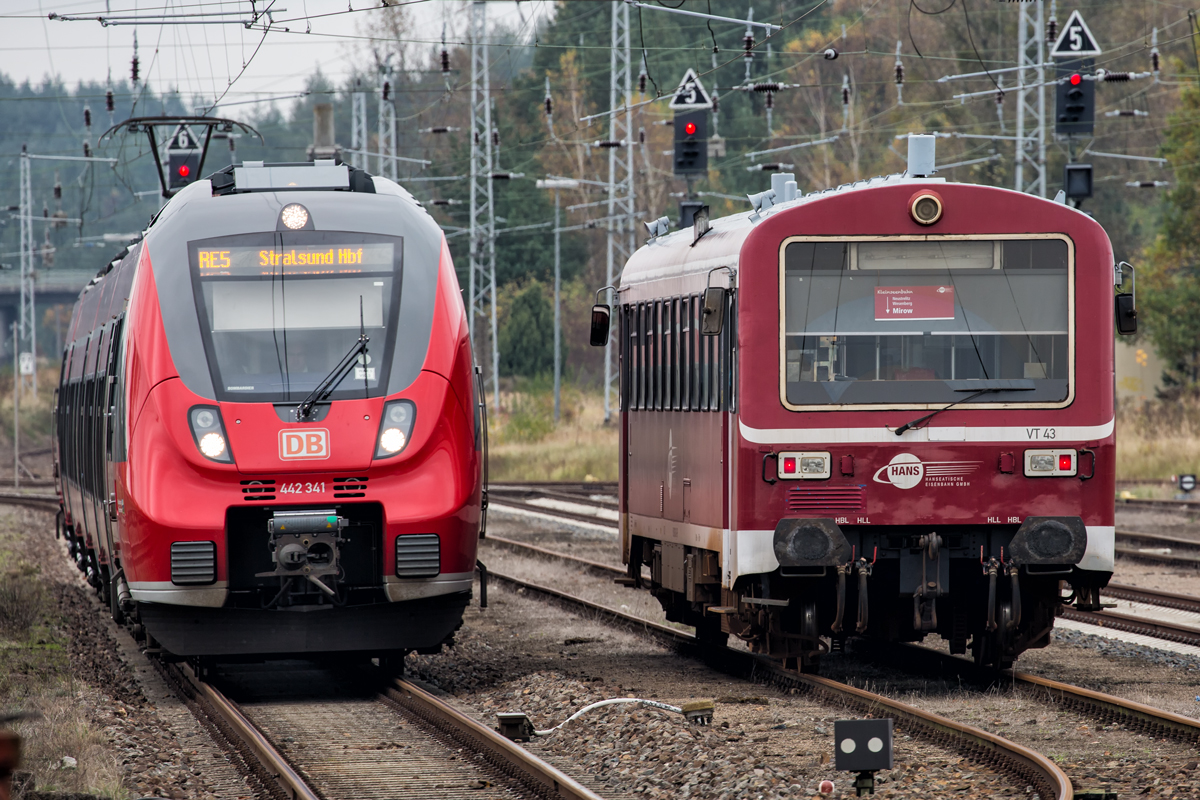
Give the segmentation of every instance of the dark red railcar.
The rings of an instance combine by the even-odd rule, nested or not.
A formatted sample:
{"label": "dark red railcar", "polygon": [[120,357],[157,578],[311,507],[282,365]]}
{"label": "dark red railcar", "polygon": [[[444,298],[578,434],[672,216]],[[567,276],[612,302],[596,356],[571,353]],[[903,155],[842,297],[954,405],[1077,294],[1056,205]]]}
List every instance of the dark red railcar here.
{"label": "dark red railcar", "polygon": [[56,415],[58,468],[65,526],[76,560],[111,603],[115,617],[132,617],[165,651],[199,657],[347,652],[389,656],[440,647],[456,631],[470,597],[481,518],[481,425],[465,309],[443,233],[414,199],[394,183],[330,161],[299,165],[244,164],[197,182],[173,198],[154,219],[142,240],[98,275],[77,302],[64,358]]}
{"label": "dark red railcar", "polygon": [[621,358],[621,536],[630,574],[640,580],[642,564],[652,566],[652,586],[671,619],[694,625],[702,636],[723,640],[731,632],[762,651],[812,669],[823,653],[856,633],[909,642],[936,631],[960,654],[970,644],[980,662],[1006,666],[1023,650],[1048,644],[1065,580],[1078,606],[1093,609],[1112,572],[1114,553],[1114,261],[1108,237],[1095,220],[1064,204],[1002,189],[905,174],[797,197],[784,176],[763,208],[654,238],[632,256],[622,274],[617,311]]}

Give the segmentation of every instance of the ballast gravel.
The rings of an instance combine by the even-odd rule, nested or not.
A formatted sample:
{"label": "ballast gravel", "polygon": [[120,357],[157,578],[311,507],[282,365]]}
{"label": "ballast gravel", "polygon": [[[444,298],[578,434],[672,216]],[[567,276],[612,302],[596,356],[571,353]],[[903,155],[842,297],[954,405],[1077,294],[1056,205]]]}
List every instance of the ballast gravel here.
{"label": "ballast gravel", "polygon": [[[691,726],[678,714],[632,705],[601,707],[551,733],[526,745],[570,774],[587,774],[610,798],[701,798],[716,800],[751,798],[819,798],[818,785],[825,778],[835,782],[837,796],[854,796],[852,774],[836,772],[833,765],[833,722],[859,715],[719,673],[643,638],[493,585],[489,590],[490,609],[470,608],[456,646],[437,655],[409,656],[408,672],[451,695],[462,709],[495,727],[497,712],[524,711],[539,730],[552,727],[591,702],[617,697],[640,697],[678,706],[700,697],[716,700],[712,726]],[[1026,790],[995,771],[897,729],[894,769],[878,773],[876,797],[1028,797]]]}

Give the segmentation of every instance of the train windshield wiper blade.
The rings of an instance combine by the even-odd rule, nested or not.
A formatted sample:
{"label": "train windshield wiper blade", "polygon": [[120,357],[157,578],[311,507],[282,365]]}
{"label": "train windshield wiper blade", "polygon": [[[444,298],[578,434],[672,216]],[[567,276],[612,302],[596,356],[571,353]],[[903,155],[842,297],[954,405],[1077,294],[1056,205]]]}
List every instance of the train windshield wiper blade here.
{"label": "train windshield wiper blade", "polygon": [[318,385],[297,407],[297,419],[302,420],[307,418],[316,404],[328,398],[347,375],[358,357],[367,353],[367,344],[370,339],[361,331],[360,335],[346,355],[342,357],[325,378]]}
{"label": "train windshield wiper blade", "polygon": [[977,387],[983,381],[947,381],[956,392],[966,392],[974,390],[969,396],[955,401],[924,416],[904,424],[893,431],[898,436],[911,429],[917,428],[920,424],[945,411],[959,404],[968,402],[984,394],[1013,391],[1031,391],[1036,388],[1031,381],[989,381],[985,383],[1004,384],[986,386],[976,389],[968,384],[974,383]]}

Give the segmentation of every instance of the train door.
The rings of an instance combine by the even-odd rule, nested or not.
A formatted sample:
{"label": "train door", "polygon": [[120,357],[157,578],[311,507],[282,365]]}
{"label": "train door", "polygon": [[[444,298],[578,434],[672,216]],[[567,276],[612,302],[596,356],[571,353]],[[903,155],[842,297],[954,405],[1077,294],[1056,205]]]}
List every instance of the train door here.
{"label": "train door", "polygon": [[92,514],[96,550],[102,564],[107,564],[109,553],[104,499],[106,499],[103,443],[105,414],[104,389],[107,382],[107,352],[111,331],[111,324],[100,328],[93,359],[94,371],[90,380],[89,397],[90,411],[88,425],[87,454],[89,469],[90,510]]}
{"label": "train door", "polygon": [[72,402],[71,388],[68,382],[70,374],[70,360],[75,346],[69,345],[64,354],[62,372],[57,398],[58,413],[56,418],[55,443],[57,447],[57,477],[67,518],[63,522],[69,526],[73,521],[70,454],[69,422],[72,418],[71,402]]}
{"label": "train door", "polygon": [[[81,499],[80,523],[83,529],[86,544],[91,547],[96,547],[96,532],[91,475],[92,463],[90,456],[90,440],[91,422],[94,409],[94,402],[91,391],[94,381],[94,349],[99,333],[94,331],[86,339],[84,355],[84,368],[78,388],[79,392],[78,430],[76,437],[76,447]],[[92,373],[89,378],[89,367]]]}
{"label": "train door", "polygon": [[121,386],[118,367],[124,316],[112,323],[105,360],[105,377],[101,391],[103,415],[100,435],[103,445],[100,455],[103,499],[101,506],[104,511],[103,521],[112,573],[116,572],[117,550],[114,543],[118,541],[116,503],[116,471],[114,453],[114,430],[116,426],[118,394]]}

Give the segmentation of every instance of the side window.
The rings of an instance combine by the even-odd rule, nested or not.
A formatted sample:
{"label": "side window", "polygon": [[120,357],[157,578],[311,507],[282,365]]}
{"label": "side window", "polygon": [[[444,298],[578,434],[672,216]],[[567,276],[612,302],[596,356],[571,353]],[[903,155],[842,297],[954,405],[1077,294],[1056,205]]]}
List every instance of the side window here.
{"label": "side window", "polygon": [[660,345],[661,337],[660,319],[661,315],[661,301],[654,301],[650,308],[651,314],[650,326],[651,340],[650,344],[651,356],[651,372],[652,376],[651,385],[652,401],[649,407],[658,411],[662,406],[662,373],[661,366],[662,362]]}
{"label": "side window", "polygon": [[674,410],[677,405],[677,346],[678,340],[676,324],[675,302],[670,299],[664,300],[663,313],[664,343],[665,385],[665,400],[663,406],[664,410]]}
{"label": "side window", "polygon": [[646,343],[645,320],[645,303],[638,303],[635,312],[635,323],[637,340],[636,402],[638,410],[646,408],[646,381],[647,375],[646,360],[648,352]]}
{"label": "side window", "polygon": [[700,346],[701,339],[698,321],[698,315],[700,307],[698,296],[694,295],[690,297],[689,324],[691,332],[689,336],[689,406],[692,411],[700,410]]}
{"label": "side window", "polygon": [[680,307],[680,355],[679,360],[680,370],[680,408],[685,411],[690,409],[690,364],[689,360],[691,329],[689,313],[690,309],[690,298],[685,296],[679,299]]}

